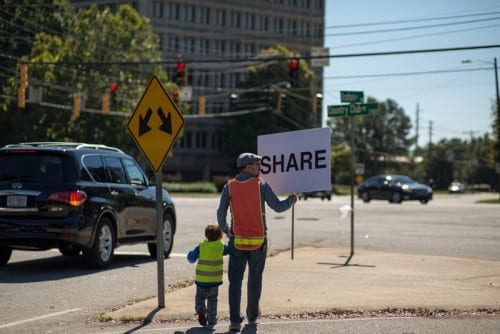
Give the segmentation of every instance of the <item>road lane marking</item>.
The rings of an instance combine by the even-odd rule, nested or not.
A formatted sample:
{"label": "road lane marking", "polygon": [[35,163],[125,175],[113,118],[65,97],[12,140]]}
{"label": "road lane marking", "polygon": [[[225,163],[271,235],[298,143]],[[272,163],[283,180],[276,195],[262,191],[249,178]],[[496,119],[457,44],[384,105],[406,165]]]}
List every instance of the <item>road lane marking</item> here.
{"label": "road lane marking", "polygon": [[0,329],[1,329],[18,325],[26,323],[44,319],[61,315],[76,312],[82,310],[81,308],[73,308],[75,309],[71,309],[59,312],[47,314],[45,315],[27,319],[0,325]]}

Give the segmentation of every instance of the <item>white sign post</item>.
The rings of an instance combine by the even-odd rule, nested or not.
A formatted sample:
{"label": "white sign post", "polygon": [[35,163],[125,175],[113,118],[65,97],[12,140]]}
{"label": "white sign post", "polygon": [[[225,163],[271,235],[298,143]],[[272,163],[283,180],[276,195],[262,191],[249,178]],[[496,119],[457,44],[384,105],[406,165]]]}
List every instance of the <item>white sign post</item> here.
{"label": "white sign post", "polygon": [[[331,169],[330,146],[330,128],[316,128],[314,129],[303,130],[258,136],[258,155],[262,156],[261,167],[261,175],[277,194],[296,192],[306,192],[326,190],[331,190]],[[294,226],[294,207],[292,207],[292,241],[291,252],[293,260]]]}

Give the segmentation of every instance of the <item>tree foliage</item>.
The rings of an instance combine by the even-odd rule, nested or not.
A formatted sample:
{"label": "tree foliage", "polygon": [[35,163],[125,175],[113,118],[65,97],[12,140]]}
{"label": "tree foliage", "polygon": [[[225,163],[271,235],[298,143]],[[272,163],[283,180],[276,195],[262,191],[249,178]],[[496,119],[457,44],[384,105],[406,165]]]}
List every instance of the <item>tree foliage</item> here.
{"label": "tree foliage", "polygon": [[[244,151],[257,151],[257,136],[266,134],[310,128],[314,126],[315,119],[312,109],[314,92],[311,88],[315,79],[313,71],[309,69],[307,62],[303,60],[299,61],[299,79],[296,86],[290,87],[289,80],[288,59],[294,58],[301,58],[299,54],[293,52],[282,46],[262,50],[257,57],[267,60],[258,65],[250,68],[250,74],[247,80],[241,83],[238,89],[238,99],[234,102],[236,107],[232,111],[245,110],[249,112],[242,116],[236,116],[228,123],[227,134],[227,146],[225,151],[228,156],[233,157]],[[284,94],[286,98],[286,108],[278,111],[278,100],[280,94]],[[265,111],[256,111],[265,109]]]}
{"label": "tree foliage", "polygon": [[353,128],[354,148],[356,163],[365,163],[365,173],[368,175],[393,172],[401,167],[399,164],[392,163],[392,161],[397,161],[399,157],[408,157],[410,152],[410,147],[414,142],[414,138],[409,135],[412,127],[410,118],[406,115],[403,108],[399,107],[395,101],[388,99],[385,103],[381,103],[373,98],[368,98],[369,103],[375,102],[379,103],[379,108],[377,113],[368,116],[342,117],[332,118],[330,122],[332,129],[332,141],[335,146],[344,143],[350,146],[350,141],[351,131],[350,127],[352,121]]}
{"label": "tree foliage", "polygon": [[[21,141],[80,141],[112,145],[128,150],[136,149],[126,129],[128,115],[132,112],[153,74],[157,75],[166,85],[167,90],[171,92],[177,86],[169,81],[159,64],[161,57],[158,38],[153,32],[148,19],[141,16],[130,5],[121,5],[115,13],[108,8],[100,9],[95,5],[87,9],[75,10],[65,1],[54,1],[48,10],[33,11],[33,6],[16,6],[16,17],[21,17],[26,14],[33,19],[34,25],[30,39],[31,43],[23,48],[15,48],[15,41],[21,38],[14,30],[10,44],[19,58],[16,63],[28,63],[30,87],[40,87],[43,93],[42,104],[28,103],[25,110],[18,110],[16,101],[9,101],[4,108],[5,112],[0,117],[9,120],[11,128],[16,129],[9,137],[2,137],[3,144]],[[100,113],[103,95],[108,92],[112,83],[117,84],[116,98],[110,107],[113,115],[104,115]],[[75,97],[82,97],[81,113],[78,118],[71,113]],[[11,95],[17,95],[18,76],[16,72],[11,78]],[[58,22],[50,25],[45,22]],[[22,122],[19,114],[23,113]]]}
{"label": "tree foliage", "polygon": [[427,148],[419,150],[416,154],[421,154],[424,158],[424,162],[419,170],[420,175],[424,176],[428,179],[432,179],[438,189],[446,189],[449,184],[455,180],[471,185],[474,184],[489,184],[493,190],[496,186],[494,150],[494,142],[487,134],[481,137],[471,138],[469,141],[457,138],[443,139],[436,143],[431,144]]}

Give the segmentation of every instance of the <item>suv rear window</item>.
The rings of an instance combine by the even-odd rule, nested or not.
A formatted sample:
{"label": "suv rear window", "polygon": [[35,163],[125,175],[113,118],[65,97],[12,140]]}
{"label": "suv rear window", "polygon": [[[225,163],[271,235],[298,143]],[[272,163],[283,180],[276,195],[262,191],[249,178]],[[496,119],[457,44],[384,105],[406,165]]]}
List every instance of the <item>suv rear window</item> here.
{"label": "suv rear window", "polygon": [[0,155],[0,181],[12,180],[25,181],[34,181],[47,180],[53,183],[59,183],[71,181],[76,178],[76,171],[74,166],[70,157],[62,155],[51,154],[45,153],[41,154],[37,153],[26,153],[12,153],[8,155],[4,154]]}

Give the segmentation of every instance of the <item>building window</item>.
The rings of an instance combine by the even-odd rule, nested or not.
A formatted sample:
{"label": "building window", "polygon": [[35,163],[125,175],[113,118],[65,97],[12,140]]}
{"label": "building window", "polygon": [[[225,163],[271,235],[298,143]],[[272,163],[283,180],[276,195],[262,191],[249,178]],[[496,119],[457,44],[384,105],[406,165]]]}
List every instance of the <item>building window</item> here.
{"label": "building window", "polygon": [[192,6],[186,6],[184,9],[184,21],[187,22],[195,22],[195,8]]}
{"label": "building window", "polygon": [[180,5],[178,4],[174,4],[171,3],[167,4],[167,17],[169,20],[173,20],[177,21],[180,20]]}
{"label": "building window", "polygon": [[207,146],[207,132],[203,131],[200,131],[196,133],[196,148],[206,148]]}
{"label": "building window", "polygon": [[153,18],[162,18],[163,16],[163,2],[160,2],[156,1],[154,2],[153,3]]}
{"label": "building window", "polygon": [[216,25],[219,26],[225,26],[226,22],[226,12],[225,10],[217,9],[215,15],[216,13]]}
{"label": "building window", "polygon": [[209,25],[210,23],[210,8],[206,8],[202,7],[200,10],[200,23],[202,24]]}
{"label": "building window", "polygon": [[159,44],[159,48],[160,50],[164,50],[165,45],[164,44],[164,35],[161,33],[158,34]]}
{"label": "building window", "polygon": [[192,147],[192,143],[191,139],[192,133],[191,131],[185,131],[185,132],[181,139],[180,140],[179,146],[182,148],[188,148]]}

